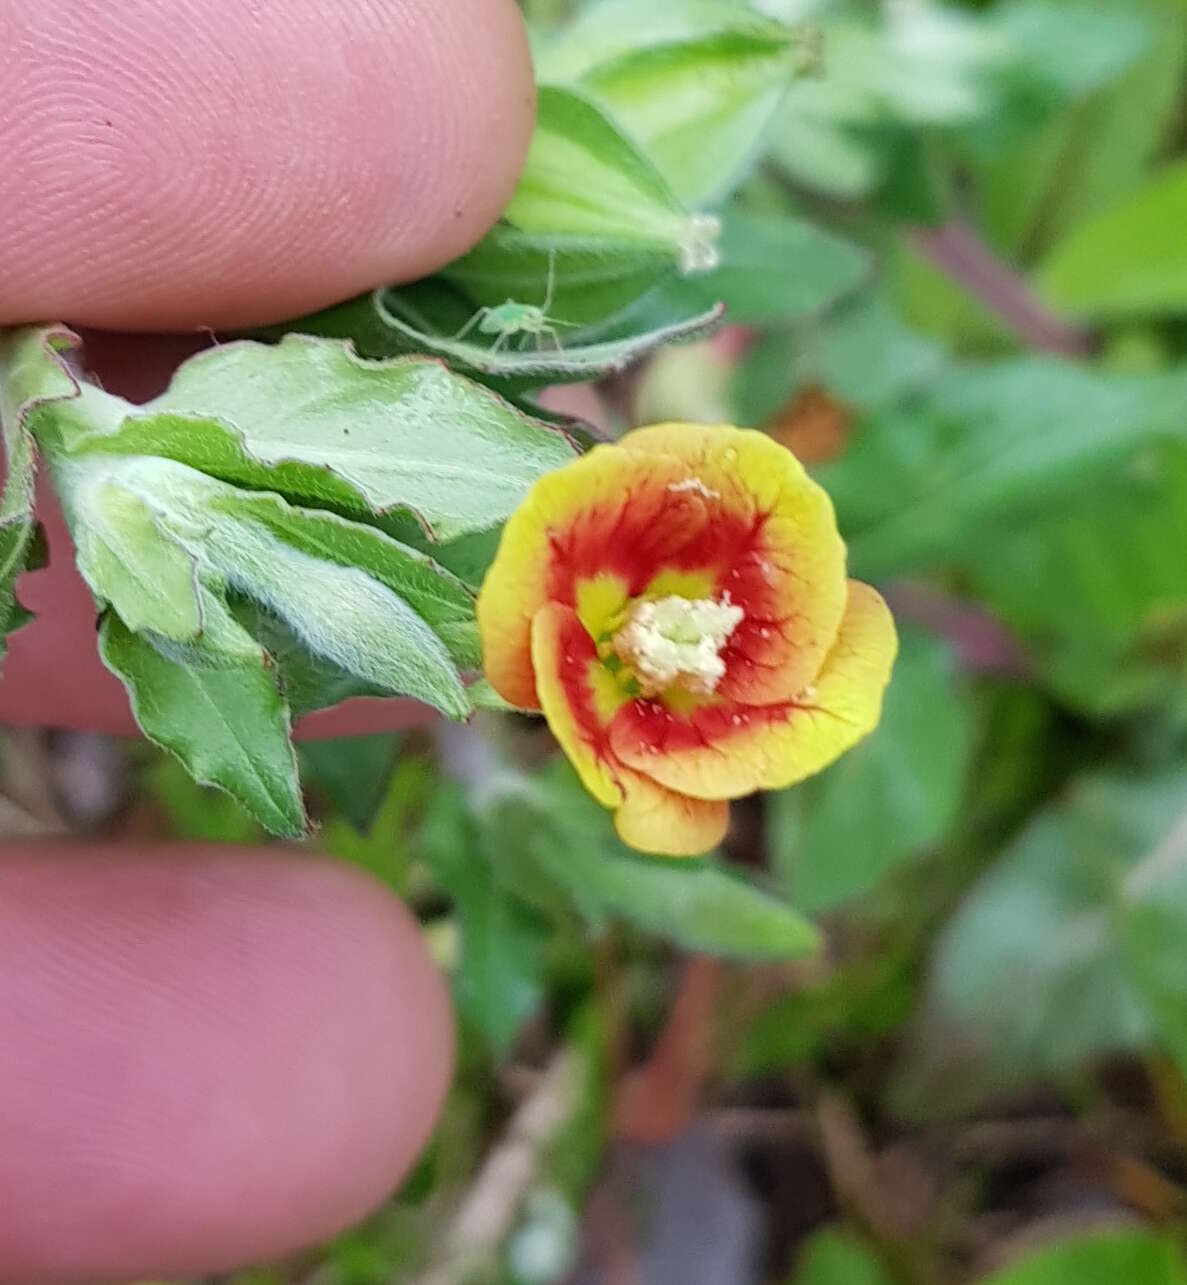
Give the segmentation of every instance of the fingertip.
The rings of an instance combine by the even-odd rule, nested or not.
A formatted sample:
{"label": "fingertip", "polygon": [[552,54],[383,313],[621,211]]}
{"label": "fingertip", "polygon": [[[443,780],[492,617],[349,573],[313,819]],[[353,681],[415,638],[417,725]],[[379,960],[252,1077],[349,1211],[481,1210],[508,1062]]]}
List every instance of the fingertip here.
{"label": "fingertip", "polygon": [[0,178],[0,321],[17,322],[53,317],[114,329],[185,329],[257,325],[296,316],[386,282],[419,277],[464,252],[496,218],[514,189],[533,125],[534,85],[524,27],[514,0],[264,0],[249,6],[234,0],[138,0],[77,6],[68,25],[38,0],[14,0],[0,17],[0,152],[6,159]]}
{"label": "fingertip", "polygon": [[451,1072],[454,1038],[445,990],[407,910],[375,881],[347,867],[301,856],[226,849],[76,851],[41,846],[5,854],[0,866],[0,1061],[0,1282],[37,1283],[193,1275],[278,1256],[333,1235],[381,1203],[411,1166],[433,1127]]}

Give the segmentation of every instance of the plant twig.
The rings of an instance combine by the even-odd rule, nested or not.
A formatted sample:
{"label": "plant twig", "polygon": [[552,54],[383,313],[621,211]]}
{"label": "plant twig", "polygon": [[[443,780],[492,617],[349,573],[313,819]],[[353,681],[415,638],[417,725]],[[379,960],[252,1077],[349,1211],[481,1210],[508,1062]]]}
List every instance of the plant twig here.
{"label": "plant twig", "polygon": [[953,220],[935,227],[914,229],[909,235],[912,243],[928,261],[966,289],[1001,319],[1031,347],[1058,355],[1079,357],[1089,354],[1090,344],[1086,334],[1052,312],[1034,293],[1018,272],[995,253],[964,220]]}
{"label": "plant twig", "polygon": [[463,1285],[477,1269],[493,1260],[512,1228],[520,1204],[541,1176],[544,1154],[549,1144],[570,1118],[577,1104],[580,1082],[578,1059],[571,1048],[562,1048],[546,1068],[535,1091],[516,1110],[501,1141],[493,1148],[478,1174],[453,1223],[436,1265],[420,1277],[420,1285]]}

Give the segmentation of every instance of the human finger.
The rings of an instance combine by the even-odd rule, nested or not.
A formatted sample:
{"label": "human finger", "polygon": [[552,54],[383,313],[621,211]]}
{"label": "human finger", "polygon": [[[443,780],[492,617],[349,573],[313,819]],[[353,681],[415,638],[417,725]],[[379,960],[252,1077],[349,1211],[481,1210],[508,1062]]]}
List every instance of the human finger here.
{"label": "human finger", "polygon": [[378,884],[346,867],[296,855],[191,847],[184,851],[27,845],[0,855],[0,1222],[0,1282],[24,1285],[196,1275],[282,1254],[336,1233],[378,1204],[408,1170],[432,1128],[452,1064],[452,1027],[444,989],[407,911]]}
{"label": "human finger", "polygon": [[511,195],[531,132],[534,92],[526,39],[515,0],[256,0],[183,0],[163,6],[156,0],[88,0],[71,6],[69,20],[39,0],[8,0],[0,15],[0,323],[56,319],[122,329],[186,329],[257,324],[292,317],[387,281],[421,276],[462,252],[484,232]]}

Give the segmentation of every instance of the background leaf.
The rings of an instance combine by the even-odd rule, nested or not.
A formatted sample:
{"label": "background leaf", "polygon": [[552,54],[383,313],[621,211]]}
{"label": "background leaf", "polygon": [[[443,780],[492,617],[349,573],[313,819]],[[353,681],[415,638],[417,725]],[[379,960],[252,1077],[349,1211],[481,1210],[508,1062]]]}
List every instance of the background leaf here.
{"label": "background leaf", "polygon": [[610,814],[593,802],[566,771],[555,774],[540,801],[552,822],[552,828],[532,825],[524,837],[538,866],[568,892],[578,906],[595,922],[607,917],[624,920],[650,931],[659,931],[689,949],[746,958],[785,958],[812,952],[820,942],[815,928],[787,903],[711,860],[677,861],[642,857],[626,849],[614,836]]}
{"label": "background leaf", "polygon": [[[1164,1029],[1160,1015],[1182,1011],[1187,999],[1187,960],[1180,920],[1187,860],[1184,823],[1187,777],[1180,773],[1148,778],[1095,777],[1082,780],[1063,803],[1050,807],[1033,822],[977,886],[942,935],[934,964],[931,1005],[937,1017],[978,1042],[983,1057],[1006,1078],[1066,1070],[1102,1053],[1143,1046],[1161,1032],[1177,1055],[1187,1056],[1179,1024]],[[1010,994],[1025,996],[1025,1003],[1000,1005],[992,998]]]}
{"label": "background leaf", "polygon": [[972,750],[973,720],[967,694],[947,647],[910,630],[902,635],[899,655],[878,728],[865,742],[817,777],[797,788],[772,795],[767,800],[767,837],[772,862],[780,872],[790,900],[808,913],[829,909],[875,887],[892,869],[939,840],[954,820],[962,798]]}
{"label": "background leaf", "polygon": [[1180,436],[1185,428],[1181,410],[1187,385],[1183,372],[1149,376],[1107,374],[1039,358],[1017,359],[951,371],[919,404],[891,408],[859,426],[846,458],[820,470],[820,480],[835,498],[856,574],[872,577],[903,572],[950,558],[979,539],[991,525],[1038,513],[1151,442]]}
{"label": "background leaf", "polygon": [[1003,1270],[984,1278],[983,1285],[1120,1285],[1182,1285],[1187,1279],[1187,1271],[1179,1248],[1168,1238],[1137,1229],[1099,1231],[1059,1244],[1042,1248]]}
{"label": "background leaf", "polygon": [[733,324],[746,325],[795,321],[820,311],[854,290],[867,274],[870,265],[866,255],[849,242],[797,218],[788,216],[761,216],[730,209],[723,218],[719,265],[712,271],[682,283],[679,289],[683,296],[706,304],[719,299],[726,304],[728,320]]}
{"label": "background leaf", "polygon": [[788,1285],[891,1285],[891,1278],[882,1266],[874,1253],[852,1234],[838,1228],[827,1227],[815,1234],[803,1249],[797,1269]]}
{"label": "background leaf", "polygon": [[423,854],[434,875],[455,902],[462,936],[462,954],[454,991],[463,1017],[485,1036],[498,1057],[505,1056],[524,1021],[535,1011],[543,997],[542,930],[538,918],[501,883],[494,853],[489,850],[475,856],[475,822],[458,790],[448,788],[437,791],[420,837]]}
{"label": "background leaf", "polygon": [[1187,163],[1180,162],[1167,168],[1141,188],[1122,198],[1117,204],[1078,225],[1042,265],[1039,278],[1042,289],[1054,305],[1069,312],[1096,318],[1187,312],[1187,246],[1181,230],[1187,222]]}

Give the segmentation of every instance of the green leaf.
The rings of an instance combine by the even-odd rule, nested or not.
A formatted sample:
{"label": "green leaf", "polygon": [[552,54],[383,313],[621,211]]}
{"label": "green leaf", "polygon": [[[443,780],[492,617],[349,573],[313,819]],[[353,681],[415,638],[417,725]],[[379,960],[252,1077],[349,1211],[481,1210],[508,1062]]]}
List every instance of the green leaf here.
{"label": "green leaf", "polygon": [[459,916],[462,945],[461,967],[455,982],[456,999],[463,1017],[485,1036],[498,1056],[506,1056],[522,1024],[537,1009],[543,997],[540,920],[503,887],[493,855],[481,841],[459,789],[448,786],[437,791],[421,834],[422,855],[436,878],[453,899]]}
{"label": "green leaf", "polygon": [[[531,824],[523,838],[540,868],[569,893],[585,915],[596,922],[607,917],[624,920],[672,940],[689,949],[742,958],[785,958],[810,953],[820,945],[817,930],[788,904],[712,860],[665,860],[632,854],[615,838],[609,814],[586,795],[566,769],[540,785],[539,801],[552,825]],[[524,811],[523,798],[505,806]]]}
{"label": "green leaf", "polygon": [[[443,333],[421,328],[433,323],[407,305],[406,292],[391,290],[375,294],[374,306],[390,337],[389,351],[431,353],[447,360],[451,366],[498,386],[533,387],[558,383],[591,381],[622,370],[663,345],[701,336],[714,329],[724,311],[718,304],[691,316],[617,339],[597,340],[579,331],[556,331],[535,337],[530,332],[505,346],[494,347],[499,338],[473,332],[459,340],[460,326]],[[557,317],[555,324],[574,325]]]}
{"label": "green leaf", "polygon": [[415,830],[438,785],[432,765],[425,757],[407,753],[394,757],[398,748],[388,736],[339,739],[333,742],[305,741],[298,750],[303,772],[307,767],[312,773],[310,784],[346,813],[323,816],[319,845],[336,858],[349,861],[382,881],[402,898],[410,894]]}
{"label": "green leaf", "polygon": [[438,540],[497,525],[512,513],[535,478],[573,458],[574,447],[559,433],[517,411],[492,392],[450,372],[437,361],[405,358],[384,362],[365,362],[339,342],[295,335],[274,346],[243,341],[208,350],[185,362],[162,397],[135,409],[89,388],[85,391],[89,421],[81,425],[53,423],[43,429],[60,455],[153,455],[175,460],[230,483],[277,492],[298,503],[337,509],[363,519],[405,507],[418,515]]}
{"label": "green leaf", "polygon": [[984,225],[994,243],[1018,257],[1046,251],[1077,222],[1112,205],[1140,184],[1172,127],[1187,59],[1187,13],[1172,14],[1161,0],[1138,0],[1134,7],[1157,24],[1158,38],[1118,81],[1074,102],[1047,124],[1021,131],[1004,146],[991,147],[989,154],[972,158]]}
{"label": "green leaf", "polygon": [[619,60],[646,49],[676,48],[693,41],[731,34],[746,34],[757,40],[785,43],[794,35],[785,25],[762,15],[745,0],[654,0],[645,7],[630,8],[624,0],[604,0],[587,6],[566,28],[535,52],[540,78],[563,83],[575,82],[596,68],[615,65]]}
{"label": "green leaf", "polygon": [[748,1027],[735,1047],[731,1060],[734,1071],[739,1077],[760,1079],[787,1074],[790,1069],[821,1063],[837,1045],[846,1050],[855,1046],[867,1049],[883,1040],[908,1019],[918,1002],[917,964],[912,951],[893,945],[870,957],[839,965],[817,977],[807,978],[762,1010]]}
{"label": "green leaf", "polygon": [[198,784],[180,760],[166,753],[160,753],[142,776],[140,789],[165,813],[171,839],[189,839],[210,843],[254,845],[265,841],[266,832],[249,812],[234,798],[223,791]]}
{"label": "green leaf", "polygon": [[[79,455],[53,464],[65,510],[82,551],[107,542],[110,558],[81,557],[79,567],[98,600],[112,603],[129,628],[178,639],[197,636],[199,580],[229,587],[284,620],[306,649],[378,690],[419,698],[453,717],[464,717],[470,709],[459,675],[443,641],[400,593],[410,593],[472,662],[478,649],[473,635],[473,601],[463,585],[422,556],[373,530],[329,513],[295,508],[275,494],[247,494],[175,461],[144,456]],[[181,614],[166,591],[174,591],[194,615]],[[162,567],[161,592],[153,593],[151,572]],[[98,512],[108,524],[97,539],[92,525]]]}
{"label": "green leaf", "polygon": [[339,565],[310,555],[270,535],[257,523],[228,518],[212,523],[203,538],[203,550],[239,593],[250,596],[285,621],[310,651],[356,677],[390,693],[413,696],[456,718],[466,717],[470,709],[460,678],[443,642],[405,600],[360,568]]}
{"label": "green leaf", "polygon": [[830,69],[837,65],[826,48],[823,77],[798,81],[790,87],[768,131],[768,160],[774,168],[802,187],[840,200],[855,201],[872,196],[884,176],[885,160],[875,137],[855,129],[854,115],[859,121],[875,113],[866,96],[830,82]]}
{"label": "green leaf", "polygon": [[403,746],[403,737],[397,733],[378,734],[305,741],[297,748],[302,777],[310,791],[318,793],[331,803],[336,813],[358,833],[370,830],[387,792],[397,758]]}
{"label": "green leaf", "polygon": [[104,617],[99,636],[100,654],[104,662],[126,685],[138,724],[149,739],[177,756],[197,782],[220,787],[239,801],[274,834],[301,838],[307,827],[290,734],[288,710],[277,689],[274,669],[267,653],[239,627],[211,594],[202,602],[206,629],[199,641],[188,645],[158,643],[128,630],[113,612]]}
{"label": "green leaf", "polygon": [[1168,442],[1143,450],[1127,467],[1116,469],[1046,512],[996,531],[992,540],[969,544],[959,562],[967,590],[1001,616],[1024,644],[1044,683],[1066,702],[1095,716],[1113,716],[1137,708],[1158,708],[1187,721],[1187,569],[1179,552],[1187,545],[1187,444]]}
{"label": "green leaf", "polygon": [[980,1285],[1122,1285],[1187,1285],[1187,1269],[1180,1249],[1170,1237],[1139,1228],[1097,1230],[1061,1243],[1040,1248],[1004,1269],[982,1278]]}
{"label": "green leaf", "polygon": [[1125,375],[1103,373],[1043,358],[1022,358],[956,369],[939,382],[924,402],[886,410],[863,421],[847,454],[819,470],[819,479],[835,500],[856,574],[873,579],[954,558],[999,525],[1043,510],[1154,441],[1179,437],[1184,433],[1182,407],[1187,396],[1187,374]]}
{"label": "green leaf", "polygon": [[75,396],[76,384],[58,355],[76,345],[76,337],[64,327],[0,331],[0,418],[5,458],[5,476],[0,498],[0,661],[6,652],[6,636],[30,618],[16,600],[16,584],[22,573],[39,565],[41,550],[35,516],[35,445],[27,420],[38,408]]}
{"label": "green leaf", "polygon": [[[946,1047],[975,1047],[991,1070],[1011,1081],[1034,1074],[1064,1072],[1101,1053],[1148,1047],[1160,1035],[1187,1068],[1187,1029],[1181,1016],[1187,1007],[1187,896],[1187,774],[1177,772],[1145,779],[1104,775],[1082,779],[1063,801],[1043,811],[980,882],[942,934],[935,959],[929,1008],[940,1021]],[[1024,1003],[1002,1004],[1002,995],[1025,996]]]}
{"label": "green leaf", "polygon": [[892,1285],[891,1278],[872,1250],[851,1233],[839,1227],[827,1227],[813,1234],[801,1252],[798,1267],[788,1285]]}
{"label": "green leaf", "polygon": [[729,323],[753,325],[798,321],[819,312],[858,287],[870,270],[869,257],[854,245],[794,216],[754,215],[731,209],[723,219],[719,265],[712,271],[677,287],[685,297],[709,303],[719,299],[726,304]]}
{"label": "green leaf", "polygon": [[[223,488],[209,502],[212,510],[263,528],[293,551],[333,565],[344,572],[357,571],[389,589],[419,617],[445,645],[453,662],[463,668],[480,668],[481,651],[477,633],[474,595],[465,584],[427,555],[377,530],[327,512],[289,505],[278,496]],[[240,593],[251,589],[237,583]]]}
{"label": "green leaf", "polygon": [[1081,316],[1108,319],[1187,312],[1187,239],[1182,232],[1187,223],[1187,161],[1168,166],[1151,181],[1112,207],[1078,225],[1056,248],[1041,267],[1038,280],[1045,295],[1057,307]]}
{"label": "green leaf", "polygon": [[[755,157],[765,128],[797,69],[795,32],[741,4],[723,0],[657,0],[642,14],[634,0],[608,0],[585,11],[566,33],[542,49],[538,62],[542,80],[577,84],[618,120],[653,158],[681,198],[693,205],[720,196],[734,187]],[[802,68],[811,57],[805,48],[799,61]]]}
{"label": "green leaf", "polygon": [[295,718],[312,711],[333,706],[353,697],[380,697],[391,694],[343,669],[326,658],[310,651],[296,631],[257,602],[231,593],[228,597],[231,612],[243,628],[264,647],[276,666],[279,687]]}
{"label": "green leaf", "polygon": [[[397,298],[402,316],[418,314],[424,319],[421,328],[455,336],[472,318],[476,308],[512,301],[537,306],[556,321],[581,328],[599,336],[628,307],[657,286],[680,276],[672,248],[650,243],[626,242],[616,233],[572,234],[526,231],[500,223],[465,256],[444,268],[439,278],[384,294],[384,299]],[[688,311],[661,319],[661,325],[672,325],[688,318]],[[625,337],[638,337],[658,327],[648,324],[637,327]],[[441,281],[453,288],[453,302],[438,289]]]}
{"label": "green leaf", "polygon": [[1119,8],[1097,4],[1090,0],[1011,0],[993,13],[989,24],[1010,48],[1010,59],[1001,66],[1007,91],[1047,95],[1059,101],[1073,98],[1113,82],[1145,51],[1153,31],[1145,16],[1129,7]]}
{"label": "green leaf", "polygon": [[971,756],[973,725],[967,695],[946,645],[909,631],[904,635],[879,726],[871,737],[829,769],[799,787],[767,798],[767,847],[794,904],[809,912],[828,910],[873,888],[891,871],[939,841],[955,818],[963,796]]}
{"label": "green leaf", "polygon": [[690,272],[712,264],[715,221],[689,213],[645,152],[634,145],[596,104],[569,89],[543,85],[538,94],[536,127],[517,189],[504,213],[504,220],[524,232],[602,242],[607,246],[648,247],[661,252]]}
{"label": "green leaf", "polygon": [[59,488],[75,543],[78,570],[99,600],[111,604],[127,627],[134,632],[148,630],[177,641],[197,638],[202,630],[197,558],[169,534],[152,506],[112,479],[106,470],[73,470],[70,484],[59,474]]}
{"label": "green leaf", "polygon": [[946,363],[942,345],[908,328],[882,292],[860,297],[804,324],[768,332],[749,348],[734,369],[730,391],[737,423],[761,425],[776,415],[804,385],[818,385],[840,401],[857,410],[879,410],[917,392],[939,377]]}

